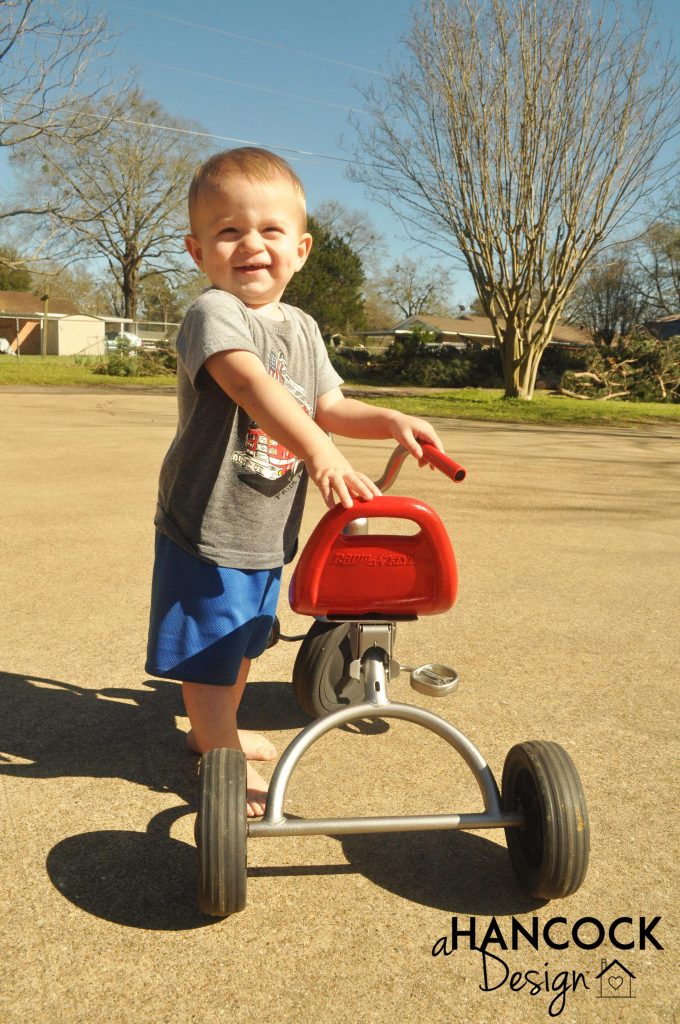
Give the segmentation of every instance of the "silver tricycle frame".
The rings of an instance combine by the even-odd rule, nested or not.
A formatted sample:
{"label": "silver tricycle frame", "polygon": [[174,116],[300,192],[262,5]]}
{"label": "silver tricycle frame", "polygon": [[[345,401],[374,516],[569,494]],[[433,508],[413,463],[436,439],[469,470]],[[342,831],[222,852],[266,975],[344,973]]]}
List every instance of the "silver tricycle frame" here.
{"label": "silver tricycle frame", "polygon": [[[392,702],[386,692],[391,670],[401,669],[392,658],[393,622],[357,622],[351,624],[350,635],[353,651],[356,655],[349,672],[359,671],[364,687],[365,701],[336,711],[308,724],[283,752],[271,779],[263,819],[248,824],[248,835],[254,837],[294,835],[333,835],[422,830],[503,828],[522,824],[522,814],[502,810],[499,790],[492,772],[477,748],[456,727],[429,711],[410,704]],[[304,753],[320,738],[335,728],[357,720],[390,718],[412,722],[438,735],[459,753],[471,771],[482,795],[485,812],[430,815],[313,819],[287,818],[284,811],[286,791],[294,770]]]}

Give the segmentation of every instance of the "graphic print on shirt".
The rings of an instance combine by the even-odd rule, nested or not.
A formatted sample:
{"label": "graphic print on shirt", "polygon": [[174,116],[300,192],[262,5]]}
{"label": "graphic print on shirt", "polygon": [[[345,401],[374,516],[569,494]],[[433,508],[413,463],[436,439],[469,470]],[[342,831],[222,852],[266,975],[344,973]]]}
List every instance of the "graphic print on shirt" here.
{"label": "graphic print on shirt", "polygon": [[[251,419],[246,435],[244,449],[234,452],[232,460],[239,469],[238,476],[241,481],[264,495],[271,496],[279,493],[288,487],[294,479],[302,473],[302,461],[284,446],[272,438]],[[281,383],[303,408],[310,417],[313,411],[306,398],[304,389],[289,376],[284,352],[270,350],[268,360],[268,374]]]}

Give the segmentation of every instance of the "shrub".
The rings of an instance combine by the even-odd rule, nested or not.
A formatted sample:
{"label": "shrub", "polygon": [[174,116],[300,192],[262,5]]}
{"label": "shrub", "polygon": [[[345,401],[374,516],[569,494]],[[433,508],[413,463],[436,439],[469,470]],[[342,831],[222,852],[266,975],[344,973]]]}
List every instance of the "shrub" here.
{"label": "shrub", "polygon": [[123,339],[116,339],[116,351],[112,353],[102,362],[93,367],[93,373],[120,377],[139,376],[144,377],[165,375],[176,373],[177,363],[177,357],[172,343],[168,341],[159,342],[154,349],[138,349],[132,353],[130,343]]}

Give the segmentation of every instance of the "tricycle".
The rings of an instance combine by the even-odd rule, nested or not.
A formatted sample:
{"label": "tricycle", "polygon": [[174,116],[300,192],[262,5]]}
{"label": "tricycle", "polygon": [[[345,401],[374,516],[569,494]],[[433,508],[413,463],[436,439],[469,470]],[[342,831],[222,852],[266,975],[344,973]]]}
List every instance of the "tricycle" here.
{"label": "tricycle", "polygon": [[[459,683],[456,671],[438,662],[407,668],[394,658],[396,624],[450,610],[457,597],[457,567],[451,542],[438,513],[419,499],[387,495],[408,453],[399,446],[392,454],[382,477],[376,483],[383,494],[348,508],[338,505],[321,518],[300,556],[290,584],[291,609],[315,620],[302,642],[293,671],[293,689],[301,708],[313,719],[284,750],[273,773],[262,820],[248,821],[246,807],[246,757],[240,750],[212,749],[201,757],[196,827],[199,903],[204,913],[225,918],[245,908],[248,840],[319,834],[332,836],[367,833],[462,829],[503,829],[514,873],[527,896],[548,900],[565,897],[578,890],[586,874],[589,851],[589,824],[585,797],[579,775],[568,753],[557,743],[541,739],[514,744],[505,758],[500,790],[489,766],[472,742],[448,721],[416,705],[393,702],[388,695],[389,682],[402,671],[409,671],[412,689],[428,696],[449,696]],[[328,731],[358,720],[405,719],[437,734],[461,756],[480,789],[483,811],[427,815],[335,818],[289,818],[284,811],[286,792],[293,772],[304,753]],[[432,445],[423,444],[423,458],[457,484],[465,480],[466,470]],[[368,527],[384,519],[409,521],[417,530],[410,533],[369,533]],[[283,636],[276,622],[272,639],[291,639]]]}

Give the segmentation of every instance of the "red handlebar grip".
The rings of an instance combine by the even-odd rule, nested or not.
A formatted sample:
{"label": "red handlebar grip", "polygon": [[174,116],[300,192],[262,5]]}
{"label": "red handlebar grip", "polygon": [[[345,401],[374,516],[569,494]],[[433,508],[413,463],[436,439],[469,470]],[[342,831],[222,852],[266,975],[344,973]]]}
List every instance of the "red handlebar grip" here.
{"label": "red handlebar grip", "polygon": [[466,476],[466,470],[460,465],[438,449],[433,445],[426,443],[421,444],[424,458],[448,477],[455,482],[462,482]]}

